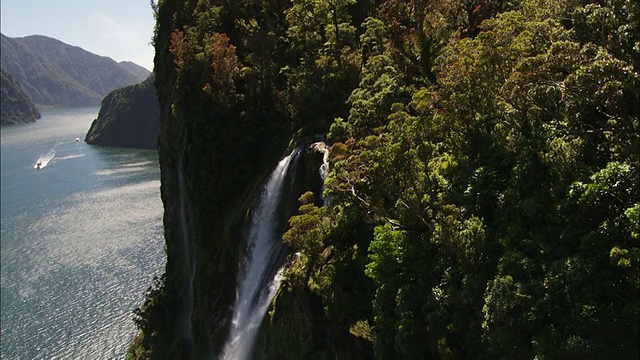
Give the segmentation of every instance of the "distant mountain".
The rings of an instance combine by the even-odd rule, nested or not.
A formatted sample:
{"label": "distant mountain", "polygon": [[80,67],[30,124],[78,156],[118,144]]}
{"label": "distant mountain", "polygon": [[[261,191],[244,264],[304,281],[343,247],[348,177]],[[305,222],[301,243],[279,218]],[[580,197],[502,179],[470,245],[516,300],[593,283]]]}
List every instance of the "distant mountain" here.
{"label": "distant mountain", "polygon": [[101,95],[81,84],[48,59],[23,44],[1,34],[1,60],[2,68],[18,81],[36,104],[41,107],[65,107],[93,105],[99,103]]}
{"label": "distant mountain", "polygon": [[157,149],[160,122],[159,118],[160,110],[154,83],[155,78],[152,74],[148,79],[141,83],[114,90],[104,98],[97,118],[93,122],[85,138],[85,142],[94,145],[151,149]]}
{"label": "distant mountain", "polygon": [[41,117],[41,115],[33,103],[23,89],[21,85],[6,72],[4,70],[0,70],[1,77],[0,82],[0,120],[1,124],[13,124],[33,122]]}
{"label": "distant mountain", "polygon": [[149,76],[150,72],[145,68],[130,61],[123,61],[119,63],[118,63],[120,67],[126,70],[137,77],[141,79],[141,81],[145,79]]}
{"label": "distant mountain", "polygon": [[125,86],[137,83],[145,79],[150,73],[145,69],[131,63],[119,63],[108,57],[100,56],[52,38],[36,35],[20,38],[11,38],[1,35],[1,43],[2,51],[1,58],[2,68],[12,76],[20,83],[36,105],[42,107],[69,107],[97,105],[110,91]]}

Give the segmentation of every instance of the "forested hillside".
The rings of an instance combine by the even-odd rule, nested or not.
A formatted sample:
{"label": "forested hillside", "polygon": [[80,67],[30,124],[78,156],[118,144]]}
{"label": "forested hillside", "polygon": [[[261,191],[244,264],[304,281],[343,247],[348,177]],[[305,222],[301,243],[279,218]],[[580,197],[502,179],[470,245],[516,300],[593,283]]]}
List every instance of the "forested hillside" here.
{"label": "forested hillside", "polygon": [[[300,213],[290,219],[291,228],[282,239],[293,248],[283,283],[261,332],[261,348],[269,359],[533,359],[638,359],[639,349],[640,270],[640,5],[637,1],[541,0],[385,0],[310,0],[280,1],[165,0],[157,2],[156,60],[157,86],[163,115],[160,145],[168,260],[166,277],[151,291],[136,320],[141,330],[131,350],[132,357],[197,357],[218,355],[227,332],[240,244],[231,235],[257,182],[292,142],[317,133],[329,133],[331,167],[326,184],[330,205],[320,205],[310,193],[300,198]],[[181,243],[178,198],[184,189],[188,206],[190,245]],[[188,316],[189,330],[173,326]],[[193,295],[193,308],[184,301]]]}
{"label": "forested hillside", "polygon": [[114,90],[103,99],[98,116],[92,123],[88,130],[84,140],[87,144],[104,146],[123,147],[157,150],[159,127],[159,106],[154,83],[155,77],[152,73],[147,79],[139,84],[132,85]]}
{"label": "forested hillside", "polygon": [[24,89],[36,105],[43,108],[52,107],[70,107],[99,105],[103,97],[107,95],[111,90],[141,82],[149,75],[149,71],[141,67],[129,62],[118,63],[110,58],[97,55],[84,50],[79,47],[69,45],[55,39],[39,35],[35,35],[19,38],[11,38],[0,34],[2,45],[2,68],[21,84]]}
{"label": "forested hillside", "polygon": [[41,117],[41,115],[35,106],[19,84],[7,73],[3,70],[0,70],[1,75],[0,92],[0,104],[1,111],[0,124],[16,124],[33,122]]}

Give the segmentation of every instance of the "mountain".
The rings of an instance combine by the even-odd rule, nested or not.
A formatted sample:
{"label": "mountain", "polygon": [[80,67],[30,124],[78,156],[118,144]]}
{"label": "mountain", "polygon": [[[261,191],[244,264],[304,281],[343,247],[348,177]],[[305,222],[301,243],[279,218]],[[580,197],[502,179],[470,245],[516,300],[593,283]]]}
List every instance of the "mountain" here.
{"label": "mountain", "polygon": [[4,70],[0,70],[1,76],[0,90],[1,94],[0,99],[0,103],[1,113],[0,120],[2,124],[13,124],[33,122],[41,116],[33,103],[18,82],[14,79]]}
{"label": "mountain", "polygon": [[130,61],[121,61],[121,62],[117,64],[122,68],[139,78],[143,79],[149,76],[149,72],[150,71],[145,68]]}
{"label": "mountain", "polygon": [[154,83],[155,78],[153,74],[142,83],[114,90],[104,98],[98,117],[93,122],[85,138],[85,142],[94,145],[151,149],[156,149],[160,125],[159,118],[160,111]]}
{"label": "mountain", "polygon": [[112,59],[94,54],[79,47],[69,45],[58,40],[44,36],[36,35],[19,38],[11,38],[1,35],[2,56],[1,56],[2,68],[20,83],[36,105],[40,107],[68,107],[96,105],[112,90],[142,81],[149,75],[141,67],[137,67],[130,63],[120,64]]}
{"label": "mountain", "polygon": [[100,95],[77,81],[55,64],[43,56],[22,43],[1,35],[1,45],[2,51],[1,58],[2,68],[16,79],[23,87],[34,103],[41,107],[67,107],[98,104],[101,99]]}

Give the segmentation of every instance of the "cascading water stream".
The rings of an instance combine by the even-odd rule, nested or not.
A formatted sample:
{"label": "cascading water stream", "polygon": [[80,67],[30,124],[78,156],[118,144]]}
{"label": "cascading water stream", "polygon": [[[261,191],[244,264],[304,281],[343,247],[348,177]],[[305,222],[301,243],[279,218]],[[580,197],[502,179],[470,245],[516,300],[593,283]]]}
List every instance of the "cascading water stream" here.
{"label": "cascading water stream", "polygon": [[[329,172],[329,149],[326,143],[322,142],[318,142],[313,144],[312,143],[312,148],[317,151],[323,154],[323,161],[319,169],[319,173],[322,181],[322,193],[326,189],[325,180],[327,179]],[[326,197],[321,193],[324,206],[329,205],[330,200],[328,196]]]}
{"label": "cascading water stream", "polygon": [[249,235],[245,269],[240,275],[238,288],[229,338],[222,353],[222,359],[231,360],[239,360],[248,359],[253,349],[257,332],[272,299],[280,286],[282,265],[286,249],[281,241],[282,231],[279,227],[278,207],[281,199],[288,171],[292,162],[300,150],[296,149],[288,156],[279,162],[263,189],[253,214]]}
{"label": "cascading water stream", "polygon": [[182,298],[180,325],[180,336],[186,340],[191,340],[191,320],[193,309],[193,280],[195,276],[195,265],[193,262],[189,244],[187,223],[186,196],[184,188],[184,180],[182,172],[182,166],[183,160],[180,156],[177,167],[178,186],[179,196],[178,219],[179,231],[180,251],[183,257],[183,268],[181,271],[183,275],[188,277],[184,283],[185,289],[181,292],[186,295]]}

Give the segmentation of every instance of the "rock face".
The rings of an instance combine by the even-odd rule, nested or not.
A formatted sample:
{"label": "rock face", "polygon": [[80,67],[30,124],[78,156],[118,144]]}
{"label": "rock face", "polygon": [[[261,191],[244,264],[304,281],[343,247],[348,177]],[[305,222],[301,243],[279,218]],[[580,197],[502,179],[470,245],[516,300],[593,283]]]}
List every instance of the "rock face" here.
{"label": "rock face", "polygon": [[156,149],[157,145],[160,126],[159,118],[160,110],[154,83],[155,76],[151,75],[148,79],[139,84],[129,86],[115,90],[105,97],[102,103],[98,118],[94,120],[84,140],[89,144],[106,146],[148,149]]}
{"label": "rock face", "polygon": [[26,92],[38,107],[65,107],[88,106],[100,104],[103,97],[113,90],[121,87],[142,82],[150,73],[143,68],[131,63],[119,63],[110,58],[97,55],[84,50],[78,47],[69,45],[53,38],[37,35],[20,38],[11,38],[1,35],[2,55],[1,53],[2,68],[21,84]]}
{"label": "rock face", "polygon": [[34,122],[42,116],[18,82],[14,79],[4,70],[0,70],[1,74],[1,83],[0,88],[1,96],[0,100],[1,116],[1,124],[13,124]]}
{"label": "rock face", "polygon": [[[159,8],[154,69],[157,76],[156,84],[161,110],[161,128],[158,142],[167,260],[163,286],[150,293],[137,320],[143,333],[132,345],[131,352],[139,355],[150,351],[150,358],[179,358],[188,359],[215,358],[222,351],[228,336],[236,293],[236,279],[245,249],[246,230],[253,204],[264,183],[277,164],[309,133],[325,132],[310,124],[318,118],[334,119],[334,114],[309,115],[310,121],[297,121],[308,118],[298,110],[291,112],[292,104],[307,96],[286,87],[288,83],[280,69],[287,66],[276,41],[271,46],[262,39],[233,43],[224,35],[234,29],[219,28],[214,36],[206,35],[211,24],[201,20],[196,39],[210,38],[214,41],[181,40],[184,35],[180,30],[200,17],[192,16],[193,10],[183,2],[165,0]],[[244,65],[239,62],[235,47],[240,44],[253,47],[248,49],[238,47],[238,54],[252,54]],[[298,177],[294,182],[308,190],[317,190]],[[220,24],[235,24],[234,18],[225,18]],[[316,166],[312,172],[314,181],[319,177]],[[297,197],[293,196],[293,209],[297,208]],[[323,102],[323,110],[331,110],[330,106]],[[272,14],[283,14],[278,8]]]}

